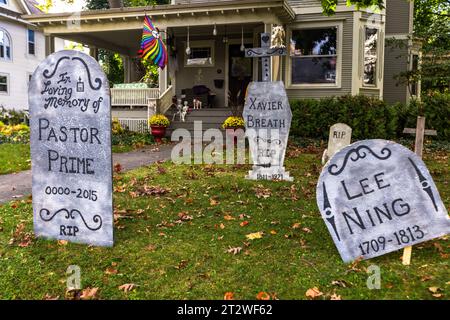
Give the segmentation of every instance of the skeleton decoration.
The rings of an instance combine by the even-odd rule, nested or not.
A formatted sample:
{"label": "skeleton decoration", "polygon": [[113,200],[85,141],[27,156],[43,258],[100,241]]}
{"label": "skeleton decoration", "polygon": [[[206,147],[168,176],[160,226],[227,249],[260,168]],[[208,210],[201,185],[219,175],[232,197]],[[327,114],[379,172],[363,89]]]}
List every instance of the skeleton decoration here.
{"label": "skeleton decoration", "polygon": [[189,108],[187,100],[186,102],[185,100],[184,105],[181,111],[180,120],[183,122],[185,122],[185,117],[187,113]]}
{"label": "skeleton decoration", "polygon": [[285,31],[283,27],[284,26],[276,26],[272,29],[271,42],[271,48],[285,48],[284,41],[285,35]]}

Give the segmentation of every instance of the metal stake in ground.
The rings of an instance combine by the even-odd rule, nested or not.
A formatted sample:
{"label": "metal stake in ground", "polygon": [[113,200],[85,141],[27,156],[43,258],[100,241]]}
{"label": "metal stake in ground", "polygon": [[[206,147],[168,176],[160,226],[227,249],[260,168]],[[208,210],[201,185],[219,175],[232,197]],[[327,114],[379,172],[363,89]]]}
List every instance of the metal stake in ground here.
{"label": "metal stake in ground", "polygon": [[[437,132],[434,130],[425,130],[425,117],[418,116],[416,128],[405,128],[403,133],[410,134],[415,134],[415,152],[418,156],[422,158],[423,152],[423,144],[425,135],[437,136]],[[402,265],[410,265],[412,252],[412,246],[404,248],[402,260]]]}

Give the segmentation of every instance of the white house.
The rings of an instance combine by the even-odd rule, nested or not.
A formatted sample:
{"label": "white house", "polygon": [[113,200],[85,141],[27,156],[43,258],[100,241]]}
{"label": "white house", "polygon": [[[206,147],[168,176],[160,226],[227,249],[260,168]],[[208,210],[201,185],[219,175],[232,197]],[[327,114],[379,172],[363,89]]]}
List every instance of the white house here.
{"label": "white house", "polygon": [[[38,14],[43,13],[36,7],[37,3],[33,0],[0,0],[0,106],[10,109],[28,109],[28,82],[33,72],[37,66],[45,57],[45,43],[44,34],[33,24],[21,18],[22,14]],[[59,50],[63,48],[63,40],[60,39],[55,42],[55,50]]]}

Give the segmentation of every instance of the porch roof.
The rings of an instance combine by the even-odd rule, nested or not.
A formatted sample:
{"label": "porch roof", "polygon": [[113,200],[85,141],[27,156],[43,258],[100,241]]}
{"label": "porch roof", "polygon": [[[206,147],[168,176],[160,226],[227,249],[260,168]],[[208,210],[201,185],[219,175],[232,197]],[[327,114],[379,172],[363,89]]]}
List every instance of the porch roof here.
{"label": "porch roof", "polygon": [[[232,0],[228,1],[209,1],[205,3],[172,4],[141,7],[130,7],[84,11],[78,12],[54,13],[28,14],[21,16],[26,20],[44,28],[49,34],[57,30],[60,34],[71,23],[74,30],[73,22],[79,22],[81,29],[85,28],[93,31],[141,29],[142,25],[141,21],[146,14],[156,21],[161,29],[191,25],[204,25],[212,23],[223,24],[230,23],[253,22],[279,23],[292,21],[295,17],[295,13],[286,0]],[[266,17],[269,21],[263,21]]]}
{"label": "porch roof", "polygon": [[152,18],[159,29],[203,26],[220,25],[277,24],[292,21],[295,17],[295,13],[289,5],[286,0],[231,0],[229,1],[213,1],[205,3],[198,3],[141,7],[133,7],[99,10],[93,10],[71,13],[32,14],[22,16],[25,20],[38,26],[46,34],[89,45],[114,51],[126,55],[135,55],[141,34],[143,18],[146,14]]}

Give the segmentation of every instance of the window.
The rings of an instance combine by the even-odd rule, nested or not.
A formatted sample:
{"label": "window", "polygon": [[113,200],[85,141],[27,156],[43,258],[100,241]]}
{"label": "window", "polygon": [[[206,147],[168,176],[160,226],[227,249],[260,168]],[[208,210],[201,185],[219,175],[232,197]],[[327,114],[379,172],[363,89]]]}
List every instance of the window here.
{"label": "window", "polygon": [[9,76],[6,74],[0,74],[0,94],[8,94],[9,90]]}
{"label": "window", "polygon": [[7,5],[8,4],[8,0],[0,0],[0,5]]}
{"label": "window", "polygon": [[291,66],[291,84],[331,84],[335,85],[337,82],[337,26],[329,27],[293,30],[290,44]]}
{"label": "window", "polygon": [[0,29],[0,60],[11,60],[11,42],[10,38],[8,34],[5,30]]}
{"label": "window", "polygon": [[199,67],[203,66],[208,67],[214,66],[214,43],[207,43],[203,41],[195,42],[195,41],[190,43],[190,55],[186,54],[185,66],[194,66]]}
{"label": "window", "polygon": [[35,31],[30,29],[28,29],[28,54],[33,55],[35,55]]}
{"label": "window", "polygon": [[376,85],[377,79],[377,70],[378,56],[377,52],[378,34],[378,30],[374,28],[365,28],[364,55],[364,77],[363,79],[364,85]]}

